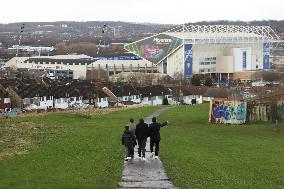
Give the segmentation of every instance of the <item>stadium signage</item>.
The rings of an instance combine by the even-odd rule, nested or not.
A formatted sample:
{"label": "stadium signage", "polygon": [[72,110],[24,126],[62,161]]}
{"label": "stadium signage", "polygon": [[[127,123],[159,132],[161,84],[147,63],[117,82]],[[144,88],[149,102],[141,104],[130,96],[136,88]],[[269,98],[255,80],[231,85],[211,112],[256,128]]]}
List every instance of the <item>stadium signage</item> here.
{"label": "stadium signage", "polygon": [[269,71],[270,67],[270,61],[269,63],[270,53],[270,44],[268,43],[264,43],[263,46],[263,70],[265,71]]}
{"label": "stadium signage", "polygon": [[193,51],[192,46],[193,48],[192,44],[185,44],[184,47],[184,75],[186,79],[189,79],[192,75],[192,69],[193,55]]}
{"label": "stadium signage", "polygon": [[164,39],[154,38],[153,41],[157,43],[171,43],[172,41],[172,39]]}
{"label": "stadium signage", "polygon": [[133,43],[125,46],[125,49],[155,64],[158,64],[176,49],[182,45],[183,41],[182,39],[165,34],[159,34]]}

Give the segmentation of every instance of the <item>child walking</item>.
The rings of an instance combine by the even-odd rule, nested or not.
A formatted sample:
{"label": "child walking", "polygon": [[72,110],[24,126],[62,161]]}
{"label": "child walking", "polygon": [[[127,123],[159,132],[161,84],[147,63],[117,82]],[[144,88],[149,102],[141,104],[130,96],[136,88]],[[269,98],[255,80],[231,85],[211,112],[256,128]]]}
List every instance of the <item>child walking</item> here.
{"label": "child walking", "polygon": [[125,161],[127,161],[134,158],[134,148],[136,144],[136,139],[133,133],[129,130],[129,126],[125,126],[125,129],[122,135],[122,145],[126,146],[125,147],[125,151],[126,155]]}

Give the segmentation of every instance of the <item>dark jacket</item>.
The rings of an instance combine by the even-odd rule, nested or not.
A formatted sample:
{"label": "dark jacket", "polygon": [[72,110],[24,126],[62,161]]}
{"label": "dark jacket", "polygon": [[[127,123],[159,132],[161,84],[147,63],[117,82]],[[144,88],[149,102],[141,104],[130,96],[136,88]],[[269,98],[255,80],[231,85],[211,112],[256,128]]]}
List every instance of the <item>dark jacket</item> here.
{"label": "dark jacket", "polygon": [[125,130],[122,136],[122,145],[128,146],[130,147],[134,147],[136,145],[136,141],[135,137],[131,131],[129,130]]}
{"label": "dark jacket", "polygon": [[159,141],[161,140],[160,133],[160,128],[168,124],[166,123],[168,122],[166,122],[161,124],[159,123],[151,123],[149,127],[149,131],[150,139],[154,141]]}
{"label": "dark jacket", "polygon": [[148,124],[144,123],[145,122],[141,122],[137,124],[136,127],[135,133],[137,140],[142,140],[147,139],[148,135],[149,137]]}

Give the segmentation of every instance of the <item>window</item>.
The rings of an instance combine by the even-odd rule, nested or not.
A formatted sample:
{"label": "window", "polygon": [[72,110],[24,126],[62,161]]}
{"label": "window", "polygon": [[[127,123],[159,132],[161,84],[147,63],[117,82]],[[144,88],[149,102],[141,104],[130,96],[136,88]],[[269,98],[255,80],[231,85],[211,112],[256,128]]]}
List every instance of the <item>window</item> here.
{"label": "window", "polygon": [[163,65],[163,74],[167,74],[167,62],[164,62]]}
{"label": "window", "polygon": [[246,61],[247,57],[247,52],[245,51],[243,51],[243,60],[242,58],[243,65],[243,69],[246,69],[246,67],[247,61],[246,63],[247,59]]}

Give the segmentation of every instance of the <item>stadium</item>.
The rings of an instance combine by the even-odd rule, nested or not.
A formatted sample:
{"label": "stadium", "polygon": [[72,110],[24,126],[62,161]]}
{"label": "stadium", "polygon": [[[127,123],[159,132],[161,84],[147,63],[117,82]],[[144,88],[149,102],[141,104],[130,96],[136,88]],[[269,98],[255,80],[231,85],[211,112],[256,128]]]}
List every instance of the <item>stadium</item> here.
{"label": "stadium", "polygon": [[279,40],[279,36],[268,26],[247,26],[225,25],[188,25],[184,24],[165,32],[125,45],[126,50],[152,63],[157,66],[158,72],[174,77],[181,74],[186,80],[196,74],[202,74],[210,76],[219,81],[224,80],[236,79],[251,80],[253,73],[259,70],[268,71],[270,68],[269,55],[270,57],[270,50]]}

